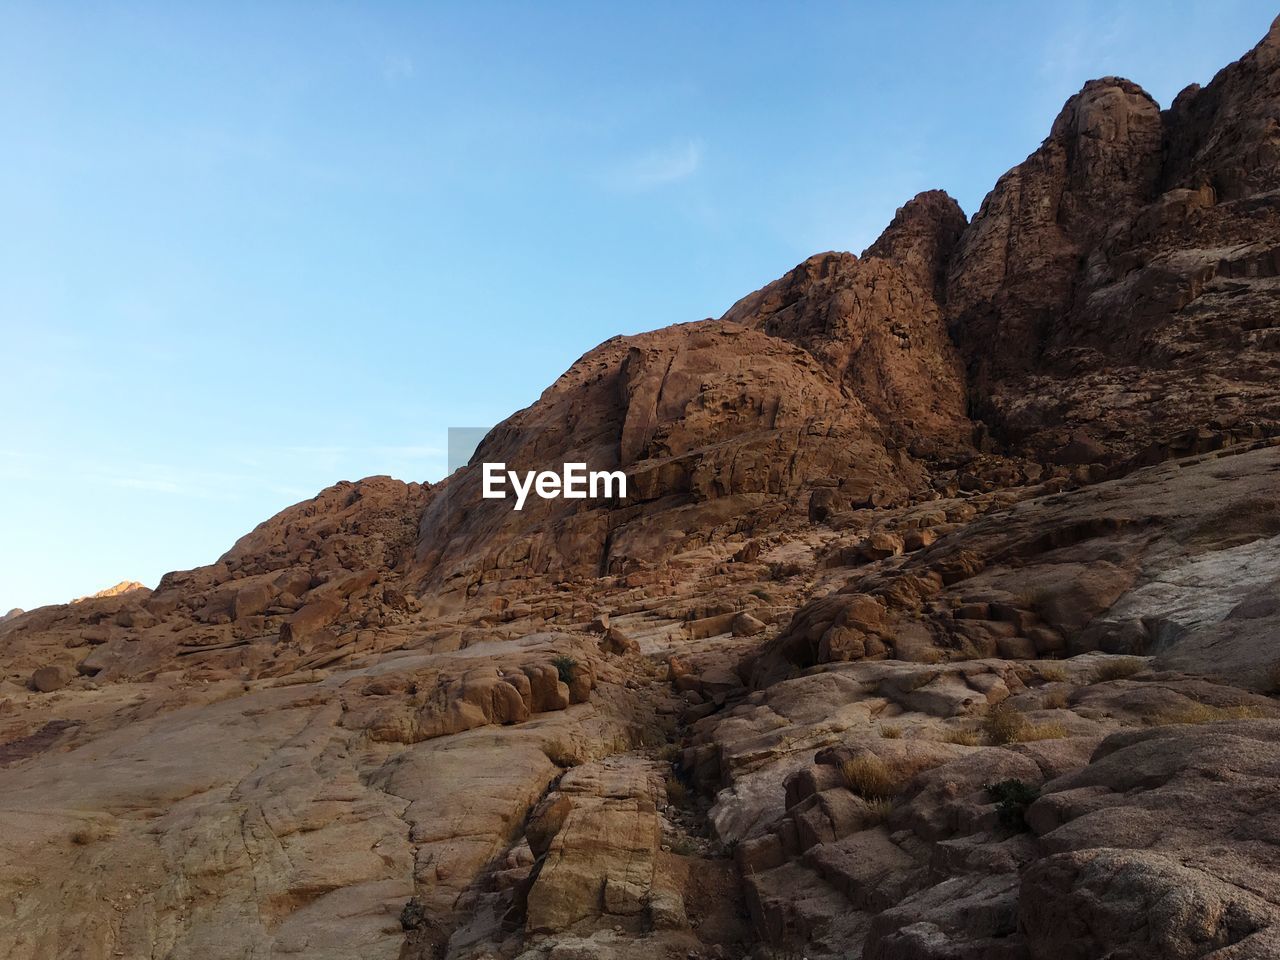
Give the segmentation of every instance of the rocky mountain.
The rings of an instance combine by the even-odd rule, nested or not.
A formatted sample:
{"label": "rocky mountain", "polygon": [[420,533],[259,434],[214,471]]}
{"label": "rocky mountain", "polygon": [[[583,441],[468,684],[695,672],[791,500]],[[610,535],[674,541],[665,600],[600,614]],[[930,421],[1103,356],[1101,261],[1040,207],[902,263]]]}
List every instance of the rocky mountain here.
{"label": "rocky mountain", "polygon": [[148,591],[145,585],[137,581],[126,580],[87,596],[74,599],[71,603],[77,603],[87,599],[96,599],[112,597],[136,591]]}
{"label": "rocky mountain", "polygon": [[[1000,179],[971,220],[939,190],[914,197],[866,252],[818,254],[714,318],[604,342],[485,438],[470,464],[435,486],[377,477],[340,483],[262,523],[210,566],[168,574],[154,590],[120,590],[3,619],[0,636],[0,952],[10,958],[433,958],[863,957],[869,960],[1134,960],[1280,957],[1280,122],[1280,21],[1254,50],[1163,110],[1130,80],[1094,79],[1066,103],[1041,147]],[[500,460],[521,471],[574,460],[628,474],[628,495],[607,500],[531,500],[522,512],[480,496],[480,464]]]}

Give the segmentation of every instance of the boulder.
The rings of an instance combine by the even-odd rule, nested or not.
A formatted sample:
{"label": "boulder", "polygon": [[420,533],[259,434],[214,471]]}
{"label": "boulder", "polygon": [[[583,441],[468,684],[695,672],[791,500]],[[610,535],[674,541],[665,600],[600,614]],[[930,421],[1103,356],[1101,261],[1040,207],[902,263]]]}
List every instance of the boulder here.
{"label": "boulder", "polygon": [[64,667],[60,665],[47,665],[36,669],[31,675],[30,682],[32,689],[42,693],[49,693],[65,687],[71,680],[71,673]]}

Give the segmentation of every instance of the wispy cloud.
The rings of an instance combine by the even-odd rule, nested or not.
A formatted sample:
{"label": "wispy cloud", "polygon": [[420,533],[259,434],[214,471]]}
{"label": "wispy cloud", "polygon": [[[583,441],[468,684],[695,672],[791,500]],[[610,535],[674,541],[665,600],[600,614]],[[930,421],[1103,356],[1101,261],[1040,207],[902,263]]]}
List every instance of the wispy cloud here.
{"label": "wispy cloud", "polygon": [[609,173],[607,179],[610,185],[617,189],[628,190],[646,190],[684,180],[696,174],[702,165],[704,150],[701,141],[688,140],[647,152],[619,163]]}

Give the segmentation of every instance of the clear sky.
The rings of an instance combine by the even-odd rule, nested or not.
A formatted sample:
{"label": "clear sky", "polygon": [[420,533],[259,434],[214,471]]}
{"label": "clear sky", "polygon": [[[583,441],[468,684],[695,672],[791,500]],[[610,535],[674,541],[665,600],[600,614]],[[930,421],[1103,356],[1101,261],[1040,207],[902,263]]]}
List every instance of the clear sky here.
{"label": "clear sky", "polygon": [[908,3],[733,3],[4,3],[0,17],[0,331],[4,356],[0,443],[0,610],[66,600],[130,578],[153,585],[163,572],[212,561],[258,521],[335,481],[382,473],[419,481],[443,475],[446,427],[489,425],[528,403],[577,357],[606,337],[714,315],[815,251],[865,248],[903,202],[921,189],[946,188],[970,215],[998,175],[1036,148],[1064,100],[1094,75],[1127,75],[1166,105],[1187,82],[1203,82],[1262,37],[1276,11],[1264,2]]}

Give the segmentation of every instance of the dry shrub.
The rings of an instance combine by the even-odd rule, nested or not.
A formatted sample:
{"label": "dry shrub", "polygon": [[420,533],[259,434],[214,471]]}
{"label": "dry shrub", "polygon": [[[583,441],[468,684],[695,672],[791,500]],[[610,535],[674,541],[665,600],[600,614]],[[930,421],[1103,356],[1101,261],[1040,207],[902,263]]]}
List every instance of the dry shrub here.
{"label": "dry shrub", "polygon": [[1266,681],[1264,686],[1265,692],[1275,694],[1280,693],[1280,662],[1276,662],[1269,667],[1266,673]]}
{"label": "dry shrub", "polygon": [[880,737],[887,739],[900,739],[903,733],[902,728],[894,725],[885,725],[880,727]]}
{"label": "dry shrub", "polygon": [[1060,739],[1068,736],[1068,732],[1065,726],[1059,723],[1044,723],[1040,724],[1028,724],[1021,736],[1020,742],[1054,739]]}
{"label": "dry shrub", "polygon": [[983,727],[988,740],[994,744],[1005,744],[1019,741],[1028,724],[1026,718],[1011,706],[1005,703],[1001,703],[989,711],[983,721]]}
{"label": "dry shrub", "polygon": [[1045,709],[1061,709],[1066,707],[1068,703],[1071,691],[1069,688],[1058,688],[1045,693],[1042,699],[1042,703]]}
{"label": "dry shrub", "polygon": [[680,807],[686,806],[689,800],[688,791],[684,784],[678,780],[674,779],[668,779],[666,783],[666,794],[669,802],[673,805]]}
{"label": "dry shrub", "polygon": [[1059,665],[1053,664],[1040,664],[1036,671],[1043,680],[1047,682],[1065,682],[1067,679],[1067,672],[1065,668]]}
{"label": "dry shrub", "polygon": [[968,746],[976,746],[980,745],[982,739],[980,733],[976,730],[961,728],[947,730],[942,737],[943,742]]}
{"label": "dry shrub", "polygon": [[1115,657],[1106,660],[1095,668],[1093,682],[1097,683],[1123,679],[1134,675],[1146,667],[1146,662],[1140,658],[1134,657]]}
{"label": "dry shrub", "polygon": [[840,768],[847,787],[850,791],[868,801],[888,800],[898,793],[904,785],[905,779],[900,772],[875,755],[865,754],[845,761]]}
{"label": "dry shrub", "polygon": [[1012,743],[1064,738],[1069,734],[1063,724],[1055,723],[1034,724],[1010,705],[1002,703],[990,711],[984,720],[984,729],[990,743],[997,745]]}
{"label": "dry shrub", "polygon": [[1156,725],[1187,724],[1199,724],[1225,720],[1248,719],[1262,717],[1267,714],[1259,707],[1246,705],[1216,706],[1194,702],[1185,705],[1165,707],[1158,710],[1151,716],[1150,721]]}
{"label": "dry shrub", "polygon": [[893,801],[889,798],[869,800],[866,805],[866,825],[878,824],[887,821],[893,810]]}

